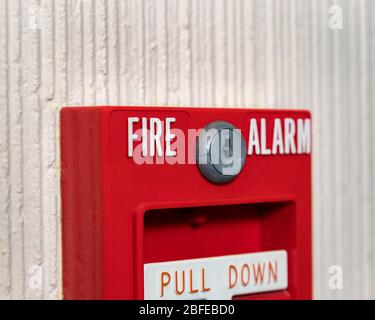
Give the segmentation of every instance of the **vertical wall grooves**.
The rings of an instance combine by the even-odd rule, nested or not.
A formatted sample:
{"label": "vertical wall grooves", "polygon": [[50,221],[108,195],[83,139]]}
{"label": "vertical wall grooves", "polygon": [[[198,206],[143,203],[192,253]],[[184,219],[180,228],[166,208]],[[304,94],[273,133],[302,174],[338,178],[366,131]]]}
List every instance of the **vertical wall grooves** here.
{"label": "vertical wall grooves", "polygon": [[[334,206],[334,221],[336,221],[336,230],[334,236],[334,245],[337,249],[335,253],[335,258],[338,263],[343,264],[344,262],[344,258],[343,254],[345,251],[342,245],[340,246],[342,235],[343,237],[342,227],[344,221],[342,211],[343,207],[342,186],[345,182],[346,177],[341,174],[343,167],[342,165],[344,161],[342,157],[345,153],[345,148],[343,145],[343,141],[345,145],[345,138],[346,130],[342,131],[341,125],[345,119],[344,120],[342,107],[344,100],[342,97],[340,90],[341,84],[339,80],[343,78],[342,67],[342,58],[338,59],[333,59],[332,65],[333,71],[332,73],[333,77],[333,108],[334,118],[338,120],[334,127],[334,135],[336,143],[334,145],[334,159],[335,165],[333,169],[334,171],[334,188],[335,192],[334,195],[335,199],[333,204]],[[333,36],[333,55],[335,58],[340,51],[341,53],[340,42],[342,44],[342,33],[335,33]],[[340,292],[336,292],[338,293],[337,297],[340,298]]]}
{"label": "vertical wall grooves", "polygon": [[41,54],[41,92],[40,96],[42,112],[42,129],[41,134],[42,140],[41,144],[42,148],[41,156],[42,160],[42,175],[41,179],[42,183],[42,201],[43,209],[42,213],[43,235],[43,262],[42,266],[43,286],[43,298],[47,299],[56,297],[57,293],[57,260],[47,259],[50,255],[58,257],[58,243],[56,237],[58,230],[57,226],[58,222],[56,208],[56,185],[51,183],[56,177],[55,126],[56,126],[55,119],[54,103],[55,97],[55,67],[54,63],[55,47],[55,36],[53,31],[55,27],[54,10],[54,3],[50,0],[43,0],[40,2],[41,18],[41,23],[47,27],[40,28]]}
{"label": "vertical wall grooves", "polygon": [[370,110],[367,105],[370,105],[370,96],[369,75],[371,71],[371,66],[369,63],[370,57],[370,47],[371,43],[366,39],[369,39],[369,26],[370,24],[369,15],[365,7],[365,2],[361,0],[360,17],[360,28],[361,50],[362,54],[360,57],[360,76],[363,81],[361,85],[360,94],[362,98],[361,104],[360,121],[362,130],[361,137],[361,145],[362,149],[359,161],[362,169],[361,174],[362,191],[361,196],[361,201],[363,204],[362,214],[363,212],[363,220],[361,228],[363,229],[362,240],[362,257],[363,263],[362,270],[363,276],[362,281],[364,290],[363,295],[364,298],[369,298],[371,289],[366,284],[372,275],[371,256],[371,239],[372,235],[371,230],[371,213],[370,209],[371,203],[371,192],[370,176],[369,172],[371,172],[370,155],[371,149],[367,148],[371,144],[369,127],[372,125],[370,121]]}
{"label": "vertical wall grooves", "polygon": [[[22,168],[25,159],[24,152],[24,144],[23,137],[24,133],[23,122],[23,102],[22,85],[24,81],[21,64],[21,60],[25,54],[25,51],[22,42],[22,30],[23,22],[21,4],[22,3],[18,2],[17,16],[19,21],[17,25],[18,28],[17,33],[17,38],[19,49],[19,64],[18,62],[19,70],[17,88],[17,95],[19,99],[19,116],[18,120],[19,132],[17,137],[20,147],[20,151],[19,166],[16,171],[19,176],[18,190],[20,197],[18,201],[11,199],[14,204],[18,205],[19,220],[18,223],[12,223],[12,235],[19,233],[19,238],[12,238],[12,253],[11,270],[18,270],[22,275],[25,271],[25,238],[24,233],[25,225],[25,221],[23,213],[24,199],[24,178]],[[25,279],[13,272],[11,272],[12,282],[12,298],[25,297]],[[19,227],[18,231],[14,228],[15,224]],[[15,248],[18,244],[19,248]]]}
{"label": "vertical wall grooves", "polygon": [[107,23],[108,55],[108,102],[113,105],[119,104],[119,51],[119,25],[118,14],[119,10],[118,5],[119,5],[117,0],[112,0],[107,3]]}
{"label": "vertical wall grooves", "polygon": [[8,14],[8,2],[0,2],[0,19],[1,23],[0,36],[0,106],[0,133],[0,186],[2,191],[0,194],[0,250],[0,267],[2,271],[0,274],[0,297],[9,298],[11,289],[10,268],[10,248],[11,244],[10,229],[10,186],[9,175],[10,171],[9,156],[9,138],[9,113],[8,84],[9,74],[8,67],[9,63],[8,58],[8,35],[9,31]]}
{"label": "vertical wall grooves", "polygon": [[[375,239],[375,149],[373,145],[375,138],[374,84],[375,80],[375,5],[373,0],[348,0],[326,1],[292,0],[288,1],[270,0],[156,0],[45,0],[23,1],[0,0],[0,190],[0,298],[61,298],[61,262],[59,178],[60,159],[59,140],[59,108],[63,105],[132,105],[219,106],[285,108],[310,108],[314,123],[313,175],[314,233],[314,288],[316,298],[375,298]],[[341,265],[344,272],[344,288],[340,291],[328,289],[330,265]],[[330,10],[333,2],[343,9],[343,30],[329,29]]]}
{"label": "vertical wall grooves", "polygon": [[[373,165],[375,162],[375,148],[373,148],[369,151],[370,157],[369,164],[371,168],[369,174],[370,188],[369,193],[371,198],[369,210],[370,214],[370,227],[372,231],[372,235],[375,228],[375,218],[373,213],[375,212],[375,166]],[[375,37],[372,36],[370,41],[370,49],[369,56],[371,57],[369,61],[370,74],[373,74],[375,71]],[[370,2],[369,14],[370,34],[373,35],[375,34],[375,2]],[[370,76],[369,79],[370,94],[369,103],[371,107],[375,105],[375,90],[371,89],[375,87],[375,79]],[[371,275],[370,288],[369,296],[372,298],[375,296],[375,276]],[[375,261],[375,254],[374,245],[372,241],[371,245],[370,262],[371,267],[373,268]],[[369,110],[370,113],[369,120],[371,124],[375,123],[375,113],[374,108],[370,107]],[[375,129],[373,125],[370,125],[370,134],[369,141],[375,141]]]}
{"label": "vertical wall grooves", "polygon": [[[44,189],[43,178],[48,172],[44,170],[45,161],[48,159],[43,155],[44,145],[44,140],[42,140],[43,124],[44,117],[43,110],[41,102],[41,98],[43,97],[42,83],[42,51],[41,28],[37,30],[37,38],[36,47],[37,63],[36,65],[38,77],[38,85],[37,92],[38,90],[37,101],[37,108],[39,126],[38,127],[38,132],[39,152],[38,156],[39,168],[39,173],[38,180],[40,192],[38,201],[39,203],[40,219],[39,223],[40,227],[40,234],[43,235],[45,228],[46,230],[48,226],[44,224],[44,214],[45,210],[43,198],[43,193]],[[47,268],[45,263],[46,257],[44,254],[44,245],[45,239],[44,235],[39,237],[40,254],[40,258],[39,267],[41,267],[43,271],[41,275],[42,288],[40,298],[43,298],[45,295],[44,285],[46,282],[46,273]],[[40,0],[37,0],[35,3],[39,10],[38,14],[41,21],[43,18],[43,13]]]}

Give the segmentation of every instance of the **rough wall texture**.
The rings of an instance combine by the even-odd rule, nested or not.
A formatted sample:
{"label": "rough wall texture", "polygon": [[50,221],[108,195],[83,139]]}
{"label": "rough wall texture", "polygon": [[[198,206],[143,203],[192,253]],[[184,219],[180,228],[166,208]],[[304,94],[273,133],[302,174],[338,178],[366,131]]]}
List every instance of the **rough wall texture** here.
{"label": "rough wall texture", "polygon": [[[61,298],[59,185],[58,110],[61,105],[188,105],[290,108],[311,108],[314,120],[314,285],[316,298],[375,298],[375,106],[375,1],[367,0],[232,0],[125,0],[38,0],[0,0],[0,298]],[[344,271],[344,290],[335,291],[328,288],[328,266],[340,264]],[[343,29],[329,29],[330,8],[337,3],[343,11]]]}

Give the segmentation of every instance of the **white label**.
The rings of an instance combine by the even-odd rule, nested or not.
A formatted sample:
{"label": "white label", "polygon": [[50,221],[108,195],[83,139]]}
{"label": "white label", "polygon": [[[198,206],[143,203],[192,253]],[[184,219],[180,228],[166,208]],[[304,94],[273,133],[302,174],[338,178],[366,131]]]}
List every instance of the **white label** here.
{"label": "white label", "polygon": [[288,285],[287,262],[287,252],[283,250],[278,251],[274,251],[208,258],[144,264],[144,298],[156,300],[167,299],[173,300],[178,299],[230,299],[234,296],[280,290],[286,289]]}

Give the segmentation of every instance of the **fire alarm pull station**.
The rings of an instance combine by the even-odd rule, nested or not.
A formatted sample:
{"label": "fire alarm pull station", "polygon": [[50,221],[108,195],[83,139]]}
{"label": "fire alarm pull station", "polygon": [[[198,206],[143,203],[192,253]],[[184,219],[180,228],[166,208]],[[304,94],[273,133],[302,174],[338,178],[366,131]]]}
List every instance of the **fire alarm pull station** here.
{"label": "fire alarm pull station", "polygon": [[308,111],[153,107],[65,107],[61,112],[62,235],[63,249],[63,293],[65,299],[310,299],[312,295],[311,219],[311,119]]}

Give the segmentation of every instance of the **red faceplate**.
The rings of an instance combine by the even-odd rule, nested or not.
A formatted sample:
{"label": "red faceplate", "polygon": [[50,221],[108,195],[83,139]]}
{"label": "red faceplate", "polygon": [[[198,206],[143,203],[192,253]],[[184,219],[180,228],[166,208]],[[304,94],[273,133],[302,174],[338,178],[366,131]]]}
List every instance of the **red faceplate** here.
{"label": "red faceplate", "polygon": [[249,119],[265,119],[268,125],[265,135],[267,143],[272,146],[274,119],[282,119],[311,119],[307,111],[152,107],[65,107],[61,113],[61,149],[63,249],[63,293],[65,299],[143,299],[143,263],[171,261],[274,250],[286,250],[288,254],[288,288],[283,291],[236,297],[238,299],[310,299],[312,295],[311,222],[311,153],[294,154],[248,155],[243,170],[237,178],[228,184],[216,185],[206,180],[200,173],[195,164],[151,164],[137,165],[128,154],[128,117],[146,118],[155,117],[164,120],[167,116],[177,119],[173,125],[187,135],[188,129],[199,129],[216,120],[223,120],[231,123],[240,129],[248,146],[249,140]]}

